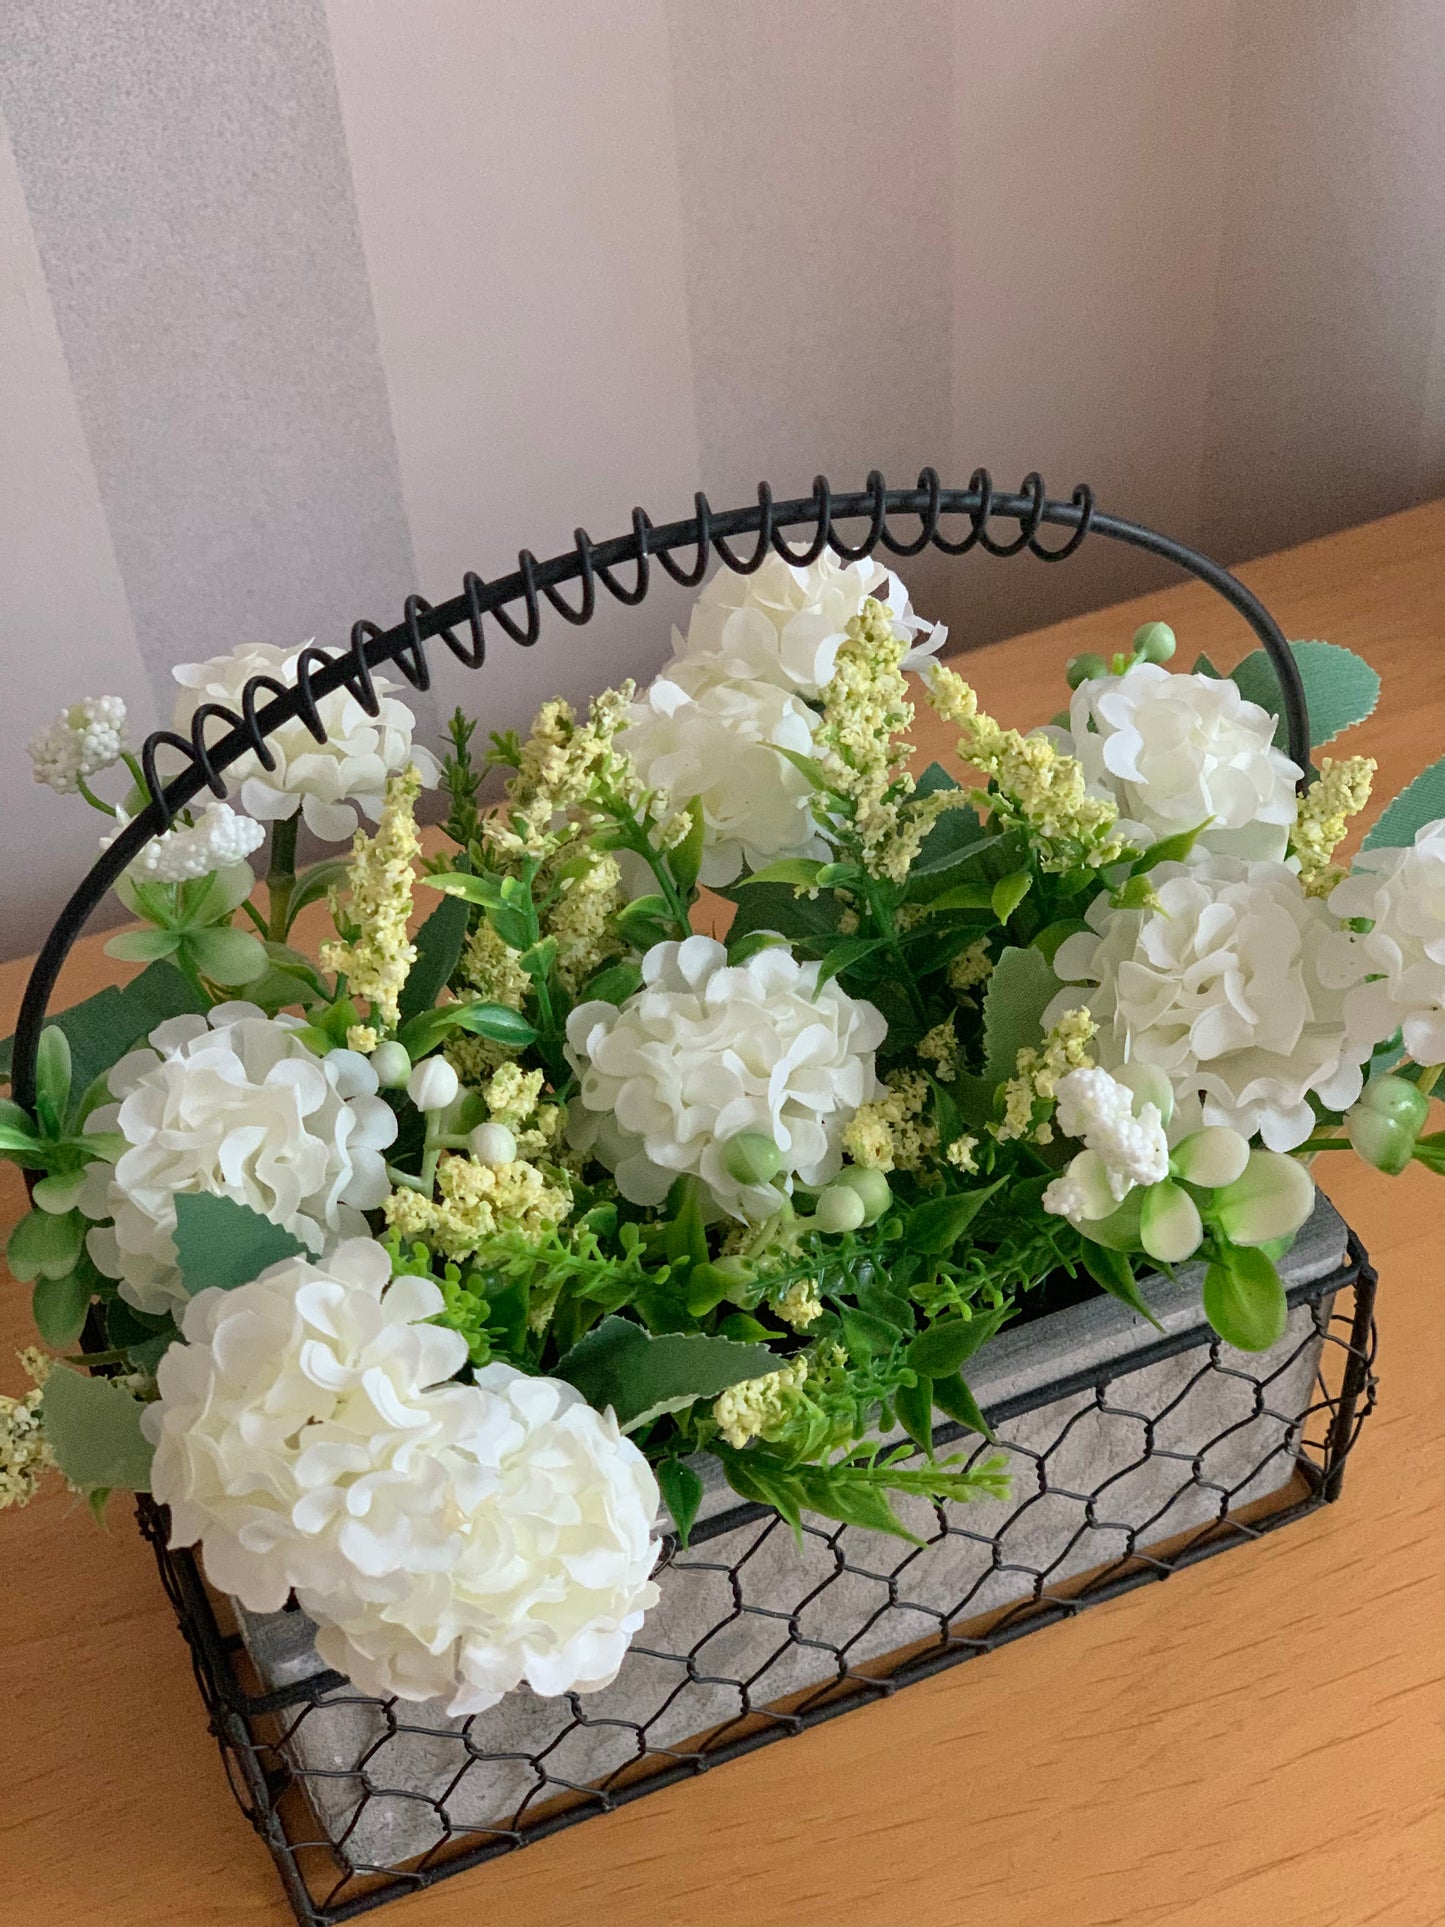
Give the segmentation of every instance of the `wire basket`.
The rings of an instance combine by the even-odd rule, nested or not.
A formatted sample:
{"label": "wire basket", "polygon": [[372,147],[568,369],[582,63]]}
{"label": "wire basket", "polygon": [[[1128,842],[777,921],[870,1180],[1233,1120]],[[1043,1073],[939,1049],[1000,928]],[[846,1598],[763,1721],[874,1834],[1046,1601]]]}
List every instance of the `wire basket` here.
{"label": "wire basket", "polygon": [[[686,1552],[665,1539],[658,1574],[662,1595],[610,1689],[544,1701],[523,1688],[474,1718],[361,1694],[318,1661],[304,1614],[250,1615],[210,1591],[192,1554],[168,1549],[166,1510],[143,1498],[138,1513],[176,1612],[236,1795],[273,1853],[299,1921],[318,1927],[342,1920],[839,1713],[1304,1516],[1338,1496],[1345,1459],[1374,1397],[1374,1275],[1359,1244],[1323,1199],[1285,1266],[1289,1325],[1270,1353],[1243,1355],[1222,1344],[1204,1319],[1197,1271],[1142,1287],[1165,1328],[1162,1337],[1113,1299],[1092,1298],[1004,1332],[977,1356],[970,1379],[1010,1464],[1013,1497],[964,1505],[916,1501],[906,1520],[921,1544],[808,1518],[798,1544],[776,1515],[712,1489]],[[1036,474],[1006,495],[979,469],[964,490],[946,490],[928,469],[912,490],[889,490],[875,471],[862,492],[836,496],[820,477],[810,497],[714,512],[700,494],[692,518],[658,527],[638,508],[630,535],[596,545],[579,529],[572,550],[542,563],[523,550],[515,572],[489,583],[469,573],[460,595],[437,608],[412,595],[396,627],[356,622],[346,651],[304,650],[293,689],[261,675],[246,685],[239,714],[214,703],[198,709],[189,738],[158,730],[141,755],[154,801],[99,858],[56,921],[27,986],[15,1043],[13,1094],[32,1105],[38,1035],[61,965],[92,911],[147,840],[205,788],[225,796],[224,771],[248,753],[272,767],[266,737],[295,717],[324,741],[317,703],[343,685],[374,715],[373,671],[391,663],[417,688],[429,685],[426,644],[435,638],[471,668],[485,662],[488,622],[521,647],[538,641],[545,607],[575,626],[591,620],[601,589],[629,606],[647,595],[654,560],[678,583],[698,584],[712,559],[749,574],[772,552],[804,565],[829,548],[843,560],[940,550],[1065,561],[1092,532],[1164,557],[1221,593],[1268,651],[1280,680],[1291,756],[1308,766],[1308,717],[1295,661],[1269,613],[1235,577],[1172,539],[1097,511],[1087,486],[1054,501]],[[181,755],[182,771],[162,790],[156,760],[161,749]],[[941,1426],[937,1444],[975,1436]]]}

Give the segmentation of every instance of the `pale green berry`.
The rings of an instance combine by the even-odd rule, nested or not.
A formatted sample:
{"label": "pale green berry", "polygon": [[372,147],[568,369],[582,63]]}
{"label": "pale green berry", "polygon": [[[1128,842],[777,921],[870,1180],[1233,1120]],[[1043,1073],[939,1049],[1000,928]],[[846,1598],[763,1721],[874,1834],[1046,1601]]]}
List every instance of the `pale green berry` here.
{"label": "pale green berry", "polygon": [[772,1137],[762,1131],[744,1131],[736,1134],[725,1142],[721,1153],[724,1170],[736,1183],[748,1185],[768,1185],[781,1172],[783,1160],[781,1151]]}
{"label": "pale green berry", "polygon": [[1167,663],[1175,655],[1177,644],[1172,627],[1161,621],[1152,621],[1141,626],[1135,633],[1132,646],[1135,660],[1159,664]]}
{"label": "pale green berry", "polygon": [[864,1203],[863,1225],[871,1225],[882,1217],[892,1202],[892,1192],[884,1172],[863,1166],[849,1165],[834,1180],[834,1186],[846,1186],[855,1190]]}
{"label": "pale green berry", "polygon": [[815,1209],[815,1221],[819,1230],[825,1233],[834,1234],[855,1230],[864,1225],[865,1207],[863,1199],[851,1185],[830,1185],[819,1195]]}
{"label": "pale green berry", "polygon": [[508,1126],[494,1122],[488,1122],[475,1127],[468,1136],[468,1148],[473,1158],[479,1163],[494,1167],[511,1163],[516,1160],[518,1147],[515,1134]]}
{"label": "pale green berry", "polygon": [[1092,652],[1084,652],[1070,658],[1066,665],[1066,678],[1069,688],[1077,690],[1085,681],[1104,677],[1108,672],[1108,666],[1100,656]]}
{"label": "pale green berry", "polygon": [[1344,1118],[1346,1134],[1359,1156],[1386,1175],[1400,1175],[1412,1161],[1416,1138],[1428,1115],[1430,1100],[1413,1082],[1388,1072],[1369,1079],[1358,1102]]}
{"label": "pale green berry", "polygon": [[404,1088],[413,1071],[409,1054],[403,1045],[394,1040],[381,1042],[371,1054],[369,1060],[375,1070],[380,1086],[386,1089],[399,1089]]}

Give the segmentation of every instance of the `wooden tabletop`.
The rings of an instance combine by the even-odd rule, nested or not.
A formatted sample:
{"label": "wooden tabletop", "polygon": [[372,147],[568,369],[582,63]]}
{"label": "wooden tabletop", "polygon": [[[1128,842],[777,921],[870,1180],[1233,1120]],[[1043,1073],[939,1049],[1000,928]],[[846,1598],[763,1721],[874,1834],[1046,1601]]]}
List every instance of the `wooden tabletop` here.
{"label": "wooden tabletop", "polygon": [[[574,1927],[580,1903],[597,1927],[894,1927],[1440,1927],[1445,1909],[1445,1186],[1418,1170],[1389,1182],[1356,1167],[1331,1171],[1332,1195],[1369,1244],[1381,1274],[1380,1403],[1348,1468],[1341,1502],[1301,1523],[818,1728],[396,1904],[397,1927]],[[103,1533],[58,1491],[0,1521],[0,1919],[37,1927],[282,1927],[289,1918],[270,1858],[234,1808],[168,1604],[123,1504]],[[1386,677],[1379,717],[1356,734],[1382,764],[1382,797],[1445,750],[1445,504],[1435,504],[1247,566],[1242,573],[1293,637],[1320,636],[1362,650]],[[1024,726],[1058,709],[1064,655],[1123,646],[1144,615],[1170,619],[1188,660],[1201,648],[1227,667],[1251,640],[1224,604],[1192,584],[976,653],[966,667],[990,710]],[[0,1389],[22,1389],[12,1348],[29,1340],[27,1293],[11,1285],[0,1294]],[[62,989],[68,1002],[120,974],[93,943],[79,948]],[[0,1022],[11,1028],[25,966],[0,965]],[[0,1221],[14,1220],[20,1190],[7,1166]]]}

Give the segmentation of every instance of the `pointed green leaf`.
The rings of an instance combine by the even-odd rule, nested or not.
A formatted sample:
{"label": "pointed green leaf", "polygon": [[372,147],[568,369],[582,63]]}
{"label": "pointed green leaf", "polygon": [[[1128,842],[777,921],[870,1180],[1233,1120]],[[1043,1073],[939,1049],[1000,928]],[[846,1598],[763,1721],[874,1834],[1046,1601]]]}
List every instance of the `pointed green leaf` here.
{"label": "pointed green leaf", "polygon": [[174,1238],[183,1285],[189,1296],[209,1287],[229,1289],[252,1281],[272,1265],[289,1258],[307,1255],[305,1246],[289,1232],[234,1199],[216,1195],[183,1193],[176,1197],[176,1224]]}
{"label": "pointed green leaf", "polygon": [[448,897],[421,925],[414,940],[418,952],[399,997],[399,1013],[401,1023],[432,1008],[456,969],[469,926],[468,904],[457,897]]}
{"label": "pointed green leaf", "polygon": [[821,860],[804,858],[787,858],[775,862],[758,871],[739,879],[737,888],[747,889],[766,884],[784,884],[797,888],[811,889],[816,886],[819,872],[825,867]]}
{"label": "pointed green leaf", "polygon": [[694,797],[687,806],[690,823],[689,831],[681,844],[668,853],[667,863],[675,882],[685,897],[690,895],[697,882],[705,845],[706,827],[701,799]]}
{"label": "pointed green leaf", "polygon": [[[1347,649],[1321,641],[1302,641],[1289,644],[1300,671],[1309,710],[1311,748],[1319,748],[1373,713],[1378,699],[1380,678],[1367,662]],[[1267,653],[1258,649],[1241,662],[1231,675],[1244,696],[1280,719],[1274,738],[1277,747],[1287,748],[1287,731],[1282,717],[1283,701],[1279,680]]]}
{"label": "pointed green leaf", "polygon": [[934,1404],[949,1417],[991,1441],[994,1437],[994,1433],[973,1392],[960,1373],[934,1382]]}
{"label": "pointed green leaf", "polygon": [[998,1191],[1004,1180],[1000,1179],[989,1185],[925,1201],[913,1207],[906,1222],[905,1239],[909,1248],[931,1255],[943,1255],[951,1251],[971,1223],[986,1200]]}
{"label": "pointed green leaf", "polygon": [[1288,1316],[1286,1295],[1274,1262],[1259,1247],[1226,1247],[1218,1261],[1207,1266],[1202,1301],[1210,1323],[1221,1338],[1238,1349],[1251,1352],[1266,1351],[1279,1342],[1285,1332]]}
{"label": "pointed green leaf", "polygon": [[83,1266],[57,1278],[42,1276],[35,1281],[32,1293],[32,1312],[35,1324],[45,1342],[55,1351],[66,1349],[77,1340],[85,1323],[92,1296],[92,1274]]}
{"label": "pointed green leaf", "polygon": [[1445,757],[1424,771],[1391,802],[1363,839],[1363,848],[1404,848],[1413,844],[1418,831],[1427,824],[1445,817]]}
{"label": "pointed green leaf", "polygon": [[680,1547],[686,1550],[704,1491],[703,1482],[692,1466],[677,1458],[669,1458],[657,1466],[656,1473],[660,1490],[674,1522]]}
{"label": "pointed green leaf", "polygon": [[921,1374],[913,1386],[900,1388],[894,1400],[894,1408],[897,1419],[909,1437],[931,1455],[932,1441],[933,1384],[930,1378]]}
{"label": "pointed green leaf", "polygon": [[953,1376],[996,1333],[1011,1311],[1011,1307],[1004,1306],[987,1313],[977,1313],[970,1319],[951,1317],[934,1324],[914,1338],[905,1355],[906,1362],[913,1369],[941,1380]]}
{"label": "pointed green leaf", "polygon": [[1208,819],[1191,829],[1157,840],[1134,866],[1135,876],[1145,874],[1162,863],[1172,861],[1182,862],[1188,857],[1198,838],[1213,819]]}
{"label": "pointed green leaf", "polygon": [[1028,870],[1020,870],[1002,878],[992,888],[990,903],[994,914],[1001,923],[1006,923],[1032,887],[1033,877]]}
{"label": "pointed green leaf", "polygon": [[1106,1292],[1122,1301],[1157,1329],[1163,1329],[1142,1297],[1128,1256],[1116,1249],[1093,1241],[1086,1233],[1082,1256],[1084,1264],[1090,1275]]}
{"label": "pointed green leaf", "polygon": [[579,992],[578,1003],[600,1001],[619,1006],[623,1004],[641,988],[643,980],[640,968],[635,963],[621,962],[604,969]]}
{"label": "pointed green leaf", "polygon": [[1008,947],[1002,952],[986,984],[983,1011],[986,1064],[985,1077],[997,1082],[1015,1075],[1019,1050],[1040,1043],[1043,1012],[1062,986],[1049,961],[1035,948]]}
{"label": "pointed green leaf", "polygon": [[659,1409],[677,1409],[699,1398],[712,1399],[730,1386],[776,1369],[779,1360],[769,1347],[695,1333],[652,1334],[630,1320],[613,1315],[605,1318],[563,1356],[554,1373],[571,1384],[599,1411],[610,1405],[623,1429],[642,1423]]}
{"label": "pointed green leaf", "polygon": [[153,1447],[140,1430],[141,1403],[112,1380],[86,1376],[65,1366],[56,1366],[45,1383],[41,1406],[42,1426],[61,1471],[71,1483],[82,1488],[107,1487],[143,1492],[149,1489]]}

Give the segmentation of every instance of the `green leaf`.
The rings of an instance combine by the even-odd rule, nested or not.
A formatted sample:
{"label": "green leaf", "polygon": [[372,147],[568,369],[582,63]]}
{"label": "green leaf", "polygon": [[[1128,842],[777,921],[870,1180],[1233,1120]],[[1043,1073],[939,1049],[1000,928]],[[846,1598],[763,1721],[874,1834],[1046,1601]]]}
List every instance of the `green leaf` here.
{"label": "green leaf", "polygon": [[186,951],[202,975],[224,987],[240,986],[259,978],[269,966],[266,951],[260,939],[249,932],[234,928],[217,926],[190,932],[183,940]]}
{"label": "green leaf", "polygon": [[399,1015],[402,1023],[433,1007],[456,969],[469,926],[469,911],[465,901],[448,896],[418,929],[415,939],[417,954],[399,998]]}
{"label": "green leaf", "polygon": [[728,946],[729,963],[736,966],[743,964],[753,956],[769,948],[787,947],[787,939],[774,932],[763,930],[751,930],[734,941],[729,935]]}
{"label": "green leaf", "polygon": [[905,1240],[909,1248],[931,1255],[944,1255],[951,1251],[971,1223],[985,1201],[1006,1181],[1002,1178],[987,1186],[925,1201],[913,1207],[906,1221]]}
{"label": "green leaf", "polygon": [[737,887],[747,889],[766,884],[783,884],[798,888],[810,889],[816,886],[818,874],[824,867],[823,861],[818,859],[790,858],[777,861],[739,880]]}
{"label": "green leaf", "polygon": [[825,771],[820,763],[802,753],[775,744],[771,746],[794,767],[802,773],[812,788],[819,791],[828,791],[829,782]]}
{"label": "green leaf", "polygon": [[814,997],[835,977],[887,946],[888,939],[857,936],[843,939],[827,951],[819,967]]}
{"label": "green leaf", "polygon": [[630,1320],[609,1315],[572,1347],[555,1367],[555,1374],[573,1385],[598,1411],[611,1406],[622,1429],[631,1430],[664,1411],[678,1410],[700,1398],[711,1399],[733,1385],[777,1369],[778,1359],[769,1347],[696,1333],[652,1334]]}
{"label": "green leaf", "polygon": [[[1381,681],[1369,664],[1349,650],[1323,641],[1302,641],[1289,644],[1300,671],[1309,708],[1311,748],[1318,748],[1374,713]],[[1278,676],[1267,654],[1259,649],[1244,659],[1231,675],[1243,695],[1280,719],[1274,740],[1277,747],[1287,748],[1287,731],[1282,717],[1283,699]]]}
{"label": "green leaf", "polygon": [[1036,948],[1008,947],[1002,952],[988,980],[984,996],[983,1017],[986,1064],[985,1077],[996,1083],[1015,1074],[1019,1050],[1040,1043],[1043,1012],[1062,987],[1050,963]]}
{"label": "green leaf", "polygon": [[938,762],[934,761],[923,770],[917,779],[914,794],[920,798],[926,797],[945,790],[953,790],[961,787],[956,779]]}
{"label": "green leaf", "polygon": [[930,915],[956,910],[987,910],[993,911],[997,887],[985,880],[975,883],[965,883],[951,887],[927,901],[926,908]]}
{"label": "green leaf", "polygon": [[980,1313],[968,1320],[956,1316],[935,1324],[915,1337],[905,1353],[905,1362],[914,1370],[942,1380],[951,1377],[994,1335],[1009,1314],[1011,1308],[1006,1306],[987,1313]]}
{"label": "green leaf", "polygon": [[1417,833],[1424,825],[1445,816],[1445,757],[1425,770],[1391,802],[1363,839],[1363,848],[1404,848],[1413,844]]}
{"label": "green leaf", "polygon": [[288,929],[303,908],[326,896],[331,889],[344,887],[352,860],[348,857],[322,860],[298,875],[286,906]]}
{"label": "green leaf", "polygon": [[674,881],[684,896],[690,895],[697,882],[704,849],[706,827],[700,798],[693,798],[688,805],[690,824],[688,833],[681,844],[669,852],[667,859]]}
{"label": "green leaf", "polygon": [[420,882],[443,893],[489,909],[498,906],[502,901],[498,879],[490,873],[475,874],[458,871],[446,871],[421,876]]}
{"label": "green leaf", "polygon": [[429,1054],[451,1030],[460,1029],[516,1049],[524,1048],[536,1040],[536,1029],[523,1014],[505,1005],[477,1001],[443,1006],[421,1013],[399,1032],[399,1040],[416,1061]]}
{"label": "green leaf", "polygon": [[776,1510],[792,1530],[798,1542],[802,1542],[801,1515],[802,1500],[797,1479],[771,1461],[750,1450],[717,1453],[732,1488],[744,1499]]}
{"label": "green leaf", "polygon": [[841,1327],[843,1339],[849,1353],[855,1362],[861,1363],[876,1355],[886,1356],[892,1349],[900,1333],[894,1323],[859,1309],[847,1308],[841,1314]]}
{"label": "green leaf", "polygon": [[727,936],[730,947],[753,931],[772,931],[790,939],[828,937],[837,931],[841,907],[831,894],[823,894],[815,899],[796,895],[788,885],[738,883],[721,889],[716,893],[739,906]]}
{"label": "green leaf", "polygon": [[600,1001],[619,1006],[624,1003],[641,988],[643,980],[640,968],[634,963],[620,962],[601,971],[579,993],[578,1002]]}
{"label": "green leaf", "polygon": [[656,1474],[662,1495],[674,1522],[680,1547],[686,1549],[704,1491],[703,1482],[695,1470],[682,1459],[670,1458],[657,1465]]}
{"label": "green leaf", "polygon": [[149,1491],[153,1447],[140,1430],[142,1404],[112,1380],[86,1376],[67,1367],[58,1365],[47,1379],[42,1396],[41,1413],[44,1431],[61,1471],[72,1484],[83,1488],[102,1487]]}
{"label": "green leaf", "polygon": [[105,954],[117,960],[135,962],[148,962],[172,955],[179,947],[181,940],[180,934],[173,930],[147,928],[121,932],[109,939],[104,946]]}
{"label": "green leaf", "polygon": [[59,1278],[41,1276],[35,1281],[32,1294],[32,1315],[41,1336],[53,1350],[62,1350],[74,1343],[83,1329],[93,1293],[92,1276],[86,1267],[79,1267]]}
{"label": "green leaf", "polygon": [[1002,878],[993,887],[990,899],[991,908],[1000,923],[1006,923],[1032,887],[1033,877],[1028,870],[1020,870]]}
{"label": "green leaf", "polygon": [[886,1487],[878,1481],[850,1476],[846,1467],[822,1466],[803,1466],[796,1469],[795,1480],[804,1503],[810,1509],[847,1524],[905,1539],[914,1544],[923,1543],[899,1519],[888,1498]]}
{"label": "green leaf", "polygon": [[227,1290],[252,1281],[270,1266],[285,1259],[307,1255],[305,1247],[291,1233],[231,1198],[203,1193],[177,1195],[174,1239],[183,1286],[190,1296],[212,1286]]}
{"label": "green leaf", "polygon": [[73,1269],[82,1251],[87,1227],[79,1213],[54,1214],[39,1210],[32,1210],[18,1222],[10,1233],[6,1249],[6,1261],[13,1277],[20,1283],[30,1283],[38,1278],[61,1279]]}
{"label": "green leaf", "polygon": [[645,951],[657,942],[665,939],[673,927],[670,910],[664,898],[657,894],[647,894],[633,900],[616,913],[613,925],[625,942],[639,950]]}
{"label": "green leaf", "polygon": [[37,1097],[42,1106],[48,1106],[58,1125],[63,1121],[68,1110],[72,1084],[73,1069],[71,1049],[65,1033],[58,1025],[49,1024],[42,1030],[37,1053]]}
{"label": "green leaf", "polygon": [[1221,1338],[1241,1351],[1258,1352],[1268,1350],[1282,1338],[1287,1324],[1288,1309],[1285,1291],[1274,1262],[1259,1247],[1225,1247],[1218,1261],[1207,1266],[1202,1301],[1210,1323]]}
{"label": "green leaf", "polygon": [[1109,1294],[1118,1298],[1157,1329],[1164,1329],[1142,1298],[1129,1258],[1121,1251],[1093,1241],[1086,1233],[1082,1256],[1084,1264],[1090,1275]]}
{"label": "green leaf", "polygon": [[1223,680],[1222,673],[1214,664],[1207,654],[1201,653],[1195,660],[1192,673],[1205,676],[1215,680]]}
{"label": "green leaf", "polygon": [[[167,961],[153,963],[124,989],[111,986],[84,1002],[48,1019],[48,1023],[62,1030],[70,1043],[72,1056],[72,1089],[83,1092],[156,1025],[174,1016],[205,1010],[207,1006],[180,971]],[[14,1037],[0,1045],[0,1078],[11,1076]]]}
{"label": "green leaf", "polygon": [[909,1437],[927,1452],[932,1453],[933,1384],[928,1376],[920,1374],[914,1385],[901,1387],[894,1398],[894,1409],[898,1420]]}
{"label": "green leaf", "polygon": [[534,917],[507,902],[487,907],[485,914],[492,928],[508,947],[519,952],[528,950],[534,941]]}
{"label": "green leaf", "polygon": [[935,1380],[933,1393],[935,1405],[956,1422],[990,1440],[994,1439],[994,1433],[971,1389],[959,1373],[940,1380]]}
{"label": "green leaf", "polygon": [[1160,864],[1169,861],[1184,861],[1189,855],[1197,840],[1212,819],[1208,819],[1192,829],[1160,839],[1149,848],[1134,866],[1135,876],[1147,873]]}

